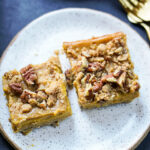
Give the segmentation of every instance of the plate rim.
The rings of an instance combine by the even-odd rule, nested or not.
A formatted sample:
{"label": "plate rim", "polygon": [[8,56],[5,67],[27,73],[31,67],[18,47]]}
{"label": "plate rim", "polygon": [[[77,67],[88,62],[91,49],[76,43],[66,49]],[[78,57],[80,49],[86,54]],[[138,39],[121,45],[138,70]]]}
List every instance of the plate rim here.
{"label": "plate rim", "polygon": [[[51,15],[52,15],[66,11],[74,11],[81,10],[88,11],[92,12],[99,13],[109,16],[112,16],[110,17],[114,18],[119,21],[126,25],[131,29],[138,34],[147,46],[150,47],[147,41],[134,29],[128,24],[119,18],[109,13],[99,10],[88,8],[84,8],[72,7],[74,8],[69,7],[69,8],[58,9],[53,11],[48,12],[41,15],[35,19],[30,22],[26,25],[19,31],[17,33],[12,39],[2,53],[1,57],[0,58],[0,67],[1,65],[1,64],[9,48],[16,40],[20,34],[21,33],[27,28],[34,23],[38,22],[39,21],[45,17]],[[11,146],[17,150],[22,150],[22,148],[17,145],[8,135],[4,130],[1,124],[1,121],[0,123],[0,132],[1,134]],[[137,145],[141,145],[140,144],[148,134],[150,131],[150,123],[149,126],[143,133],[136,142],[132,144],[129,148],[129,150],[133,150],[139,146]]]}

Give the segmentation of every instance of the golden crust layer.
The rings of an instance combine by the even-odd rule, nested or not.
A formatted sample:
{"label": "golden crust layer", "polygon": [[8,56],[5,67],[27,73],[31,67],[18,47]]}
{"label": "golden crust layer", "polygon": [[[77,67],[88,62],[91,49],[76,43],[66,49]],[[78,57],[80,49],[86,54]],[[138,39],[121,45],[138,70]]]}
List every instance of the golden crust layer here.
{"label": "golden crust layer", "polygon": [[105,43],[117,37],[123,37],[124,35],[125,34],[121,32],[117,32],[113,34],[110,34],[98,37],[94,37],[90,39],[85,40],[81,40],[72,42],[64,42],[63,45],[64,50],[65,50],[71,47],[72,48],[80,48],[84,46],[88,46],[87,47],[91,45],[92,44]]}

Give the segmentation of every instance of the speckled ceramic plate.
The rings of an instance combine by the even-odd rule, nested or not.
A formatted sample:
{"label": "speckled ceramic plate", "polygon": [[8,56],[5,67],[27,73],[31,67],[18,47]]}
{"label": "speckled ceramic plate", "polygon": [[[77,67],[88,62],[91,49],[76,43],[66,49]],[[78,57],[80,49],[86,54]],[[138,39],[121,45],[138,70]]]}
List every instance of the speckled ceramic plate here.
{"label": "speckled ceramic plate", "polygon": [[[81,110],[78,104],[75,89],[69,91],[69,97],[71,104],[73,115],[61,122],[59,127],[54,128],[50,126],[42,127],[34,130],[26,136],[25,136],[20,133],[14,134],[12,131],[11,125],[9,121],[9,113],[6,104],[6,99],[3,94],[2,88],[2,84],[0,84],[0,116],[1,132],[12,145],[18,149],[27,150],[73,150],[120,150],[134,149],[139,144],[149,131],[150,125],[150,86],[149,82],[150,78],[150,51],[149,47],[143,39],[131,28],[126,24],[111,15],[98,11],[87,9],[63,9],[57,11],[51,12],[37,19],[31,23],[20,32],[15,37],[9,45],[2,57],[0,67],[0,82],[2,82],[2,75],[7,71],[15,68],[18,69],[30,63],[37,64],[46,61],[53,53],[57,49],[61,49],[62,43],[64,41],[70,41],[90,38],[91,37],[122,31],[127,34],[127,41],[130,51],[132,59],[135,65],[135,71],[139,76],[139,81],[141,85],[140,93],[140,97],[128,104],[120,104],[103,108],[88,110]],[[64,69],[69,67],[68,62],[64,56],[61,56],[61,62]]]}

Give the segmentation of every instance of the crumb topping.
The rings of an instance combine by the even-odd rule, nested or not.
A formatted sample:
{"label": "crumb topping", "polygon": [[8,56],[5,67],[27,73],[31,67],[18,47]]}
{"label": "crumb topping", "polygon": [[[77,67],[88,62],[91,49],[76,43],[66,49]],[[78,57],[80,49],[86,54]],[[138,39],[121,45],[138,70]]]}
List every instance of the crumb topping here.
{"label": "crumb topping", "polygon": [[[92,40],[87,42],[83,41],[76,42],[76,44],[69,44],[64,43],[64,51],[66,52],[67,56],[70,60],[72,68],[69,73],[66,73],[66,77],[71,83],[74,78],[74,83],[78,83],[79,87],[78,88],[78,94],[83,95],[85,101],[101,101],[105,102],[111,99],[119,94],[128,93],[132,92],[133,93],[139,90],[140,86],[138,82],[138,78],[136,74],[135,75],[133,71],[134,67],[130,59],[129,52],[126,43],[125,35],[120,35],[116,37],[106,41],[102,42],[91,42]],[[69,80],[69,75],[72,70],[73,77],[71,76]]]}
{"label": "crumb topping", "polygon": [[62,100],[64,105],[66,103],[65,98],[65,96],[62,90],[61,83],[65,83],[63,77],[65,76],[61,73],[59,61],[56,59],[53,60],[51,59],[45,63],[38,65],[29,65],[26,67],[22,68],[19,72],[15,70],[5,73],[3,77],[3,85],[5,93],[13,97],[10,101],[12,102],[12,104],[10,110],[12,112],[18,111],[16,112],[20,113],[19,112],[23,114],[32,112],[32,110],[37,109],[41,110],[42,111],[46,111],[50,110],[53,111],[57,109],[58,113],[60,109],[60,111],[64,111],[66,107],[62,107]]}

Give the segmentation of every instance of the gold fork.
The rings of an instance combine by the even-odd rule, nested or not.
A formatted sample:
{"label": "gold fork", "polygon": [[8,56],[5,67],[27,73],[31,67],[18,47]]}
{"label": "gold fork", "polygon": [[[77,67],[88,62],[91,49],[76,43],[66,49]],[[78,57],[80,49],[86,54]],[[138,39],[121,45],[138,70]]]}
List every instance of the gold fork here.
{"label": "gold fork", "polygon": [[140,18],[144,21],[150,21],[150,0],[119,0],[122,5],[127,12],[130,11]]}
{"label": "gold fork", "polygon": [[[121,4],[127,13],[127,16],[129,21],[135,24],[139,24],[140,25],[145,29],[149,39],[150,41],[150,27],[146,22],[150,21],[148,19],[148,18],[149,17],[144,17],[146,18],[144,19],[136,15],[139,14],[137,13],[141,11],[136,11],[139,9],[137,8],[142,8],[142,4],[144,3],[140,2],[136,1],[138,0],[119,0]],[[149,16],[150,16],[150,11],[149,14],[148,16]],[[134,7],[135,5],[137,7]],[[132,1],[132,5],[131,3]],[[133,5],[134,2],[134,6]],[[148,20],[146,20],[145,20],[146,19]]]}

